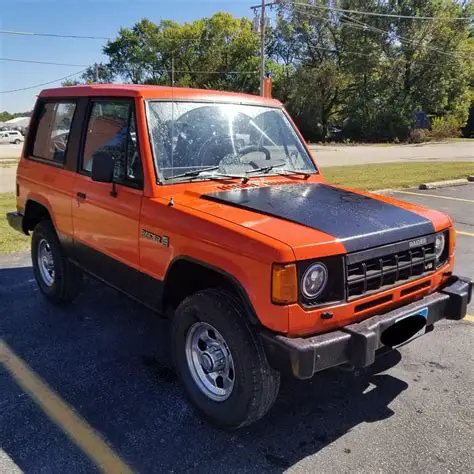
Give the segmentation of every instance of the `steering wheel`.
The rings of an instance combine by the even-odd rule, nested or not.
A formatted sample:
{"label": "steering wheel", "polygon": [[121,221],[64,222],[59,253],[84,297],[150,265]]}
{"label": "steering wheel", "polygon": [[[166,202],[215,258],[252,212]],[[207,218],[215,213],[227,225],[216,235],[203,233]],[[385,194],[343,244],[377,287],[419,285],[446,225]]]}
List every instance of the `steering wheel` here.
{"label": "steering wheel", "polygon": [[254,152],[262,152],[265,154],[266,160],[270,160],[271,158],[271,154],[269,150],[265,147],[261,145],[251,145],[246,147],[242,148],[238,151],[238,155],[241,156]]}

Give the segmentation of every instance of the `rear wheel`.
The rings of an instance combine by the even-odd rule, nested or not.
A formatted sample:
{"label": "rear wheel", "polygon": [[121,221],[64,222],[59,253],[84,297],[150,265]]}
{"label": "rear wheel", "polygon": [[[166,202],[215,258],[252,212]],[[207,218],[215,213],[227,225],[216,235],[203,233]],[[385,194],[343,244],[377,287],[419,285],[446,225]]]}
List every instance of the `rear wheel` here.
{"label": "rear wheel", "polygon": [[44,220],[37,224],[33,232],[31,247],[32,261],[34,274],[39,287],[42,293],[51,301],[58,304],[71,302],[79,294],[82,277],[82,271],[76,267],[64,256],[62,248],[52,223],[48,220]]}
{"label": "rear wheel", "polygon": [[280,378],[279,373],[269,367],[261,344],[247,320],[240,302],[231,294],[223,290],[213,288],[200,291],[185,299],[178,307],[172,321],[172,347],[175,365],[188,397],[204,418],[216,426],[229,429],[234,429],[249,425],[265,415],[272,406],[278,394]]}

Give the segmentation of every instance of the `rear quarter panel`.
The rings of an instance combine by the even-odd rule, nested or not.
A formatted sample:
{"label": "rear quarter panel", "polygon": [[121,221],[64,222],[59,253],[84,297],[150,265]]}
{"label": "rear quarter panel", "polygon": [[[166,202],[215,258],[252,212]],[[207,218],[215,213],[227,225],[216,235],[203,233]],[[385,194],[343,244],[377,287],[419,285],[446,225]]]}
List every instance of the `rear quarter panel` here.
{"label": "rear quarter panel", "polygon": [[17,175],[18,194],[17,199],[17,206],[19,210],[24,212],[29,199],[41,204],[47,208],[50,214],[57,231],[67,236],[72,237],[73,230],[72,223],[71,206],[75,173],[56,166],[45,164],[24,158],[22,158],[18,166]]}

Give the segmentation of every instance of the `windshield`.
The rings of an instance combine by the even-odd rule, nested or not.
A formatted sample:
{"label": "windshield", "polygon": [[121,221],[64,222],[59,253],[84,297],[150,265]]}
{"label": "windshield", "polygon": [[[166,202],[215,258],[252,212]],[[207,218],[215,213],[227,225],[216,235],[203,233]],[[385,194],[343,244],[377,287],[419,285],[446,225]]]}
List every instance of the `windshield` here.
{"label": "windshield", "polygon": [[149,127],[156,167],[159,173],[160,181],[165,182],[175,179],[209,179],[220,176],[252,176],[301,172],[306,174],[317,172],[316,168],[291,124],[280,109],[249,105],[184,102],[153,101],[148,103],[148,115]]}

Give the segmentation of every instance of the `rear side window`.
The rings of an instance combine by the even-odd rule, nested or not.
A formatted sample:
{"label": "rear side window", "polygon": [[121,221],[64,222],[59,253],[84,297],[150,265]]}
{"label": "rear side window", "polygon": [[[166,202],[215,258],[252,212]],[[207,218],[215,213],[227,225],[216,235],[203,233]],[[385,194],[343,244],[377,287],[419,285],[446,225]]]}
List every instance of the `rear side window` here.
{"label": "rear side window", "polygon": [[91,173],[94,156],[100,152],[106,152],[115,158],[114,180],[118,183],[135,186],[143,184],[143,169],[138,151],[135,116],[132,102],[116,101],[93,101],[87,128],[82,164],[82,172]]}
{"label": "rear side window", "polygon": [[41,105],[35,139],[33,146],[33,155],[35,157],[61,164],[65,164],[66,152],[73,118],[76,107],[75,102],[46,102]]}

